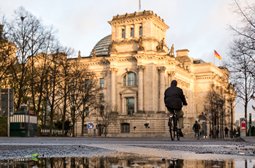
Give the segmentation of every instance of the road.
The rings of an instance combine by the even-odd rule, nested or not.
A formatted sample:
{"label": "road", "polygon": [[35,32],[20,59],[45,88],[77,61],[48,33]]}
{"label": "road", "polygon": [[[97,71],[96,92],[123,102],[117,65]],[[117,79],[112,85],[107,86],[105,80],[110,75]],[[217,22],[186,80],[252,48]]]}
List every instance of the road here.
{"label": "road", "polygon": [[232,140],[218,140],[202,139],[198,140],[192,139],[182,139],[179,141],[172,141],[168,138],[64,138],[60,137],[48,138],[43,138],[38,137],[34,138],[0,138],[0,159],[9,159],[24,158],[24,156],[33,154],[34,153],[38,153],[40,158],[57,157],[81,157],[104,156],[114,156],[134,154],[146,157],[152,156],[157,157],[171,158],[188,159],[236,159],[234,160],[254,159],[255,153],[255,144],[246,142],[235,142]]}

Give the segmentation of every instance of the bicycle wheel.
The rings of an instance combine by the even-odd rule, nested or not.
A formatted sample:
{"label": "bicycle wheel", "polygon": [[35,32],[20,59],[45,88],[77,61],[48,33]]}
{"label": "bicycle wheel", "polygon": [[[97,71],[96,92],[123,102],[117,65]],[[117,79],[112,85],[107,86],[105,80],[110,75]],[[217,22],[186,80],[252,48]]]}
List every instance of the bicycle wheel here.
{"label": "bicycle wheel", "polygon": [[178,138],[177,133],[178,135],[177,126],[177,122],[175,117],[173,120],[173,138],[174,140],[176,135]]}
{"label": "bicycle wheel", "polygon": [[172,142],[174,140],[173,135],[172,124],[172,120],[170,118],[168,123],[170,135]]}

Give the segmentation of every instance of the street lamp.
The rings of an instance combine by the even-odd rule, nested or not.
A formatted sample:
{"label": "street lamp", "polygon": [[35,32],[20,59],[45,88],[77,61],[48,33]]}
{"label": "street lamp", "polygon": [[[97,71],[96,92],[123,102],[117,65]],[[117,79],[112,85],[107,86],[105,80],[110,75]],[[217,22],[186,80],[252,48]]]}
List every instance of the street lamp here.
{"label": "street lamp", "polygon": [[224,101],[220,100],[220,138],[223,138],[223,102]]}
{"label": "street lamp", "polygon": [[28,137],[30,137],[30,115],[29,110],[30,112],[30,105],[31,99],[32,98],[28,97],[28,113],[27,111],[28,115]]}
{"label": "street lamp", "polygon": [[230,135],[232,139],[233,137],[233,108],[232,110],[233,101],[231,99],[231,130]]}

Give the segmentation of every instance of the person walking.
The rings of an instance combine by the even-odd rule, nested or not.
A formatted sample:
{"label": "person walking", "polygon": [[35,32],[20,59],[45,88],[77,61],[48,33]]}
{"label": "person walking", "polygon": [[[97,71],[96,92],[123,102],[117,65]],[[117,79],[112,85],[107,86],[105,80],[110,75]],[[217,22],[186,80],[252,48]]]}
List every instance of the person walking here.
{"label": "person walking", "polygon": [[233,132],[233,136],[236,137],[236,129],[234,128]]}
{"label": "person walking", "polygon": [[229,129],[226,127],[225,128],[225,137],[228,137],[228,133]]}
{"label": "person walking", "polygon": [[216,131],[216,138],[220,137],[218,136],[219,134],[219,126]]}
{"label": "person walking", "polygon": [[200,126],[198,122],[196,120],[193,126],[194,133],[195,135],[195,139],[196,137],[196,133],[197,135],[197,139],[199,139],[199,134]]}

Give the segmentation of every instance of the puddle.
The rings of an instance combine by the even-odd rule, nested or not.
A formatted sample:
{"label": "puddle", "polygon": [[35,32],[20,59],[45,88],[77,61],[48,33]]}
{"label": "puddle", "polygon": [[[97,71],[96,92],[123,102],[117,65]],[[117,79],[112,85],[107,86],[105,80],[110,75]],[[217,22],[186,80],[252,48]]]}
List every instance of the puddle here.
{"label": "puddle", "polygon": [[88,158],[82,157],[74,157],[72,158],[36,158],[32,159],[30,158],[20,159],[4,160],[0,160],[0,168],[42,168],[46,167],[57,168],[192,168],[196,167],[203,168],[255,168],[255,160],[245,160],[241,161],[229,160],[198,160],[186,159],[188,160],[176,159],[152,158],[130,157],[124,157],[126,158],[118,157],[92,157]]}

